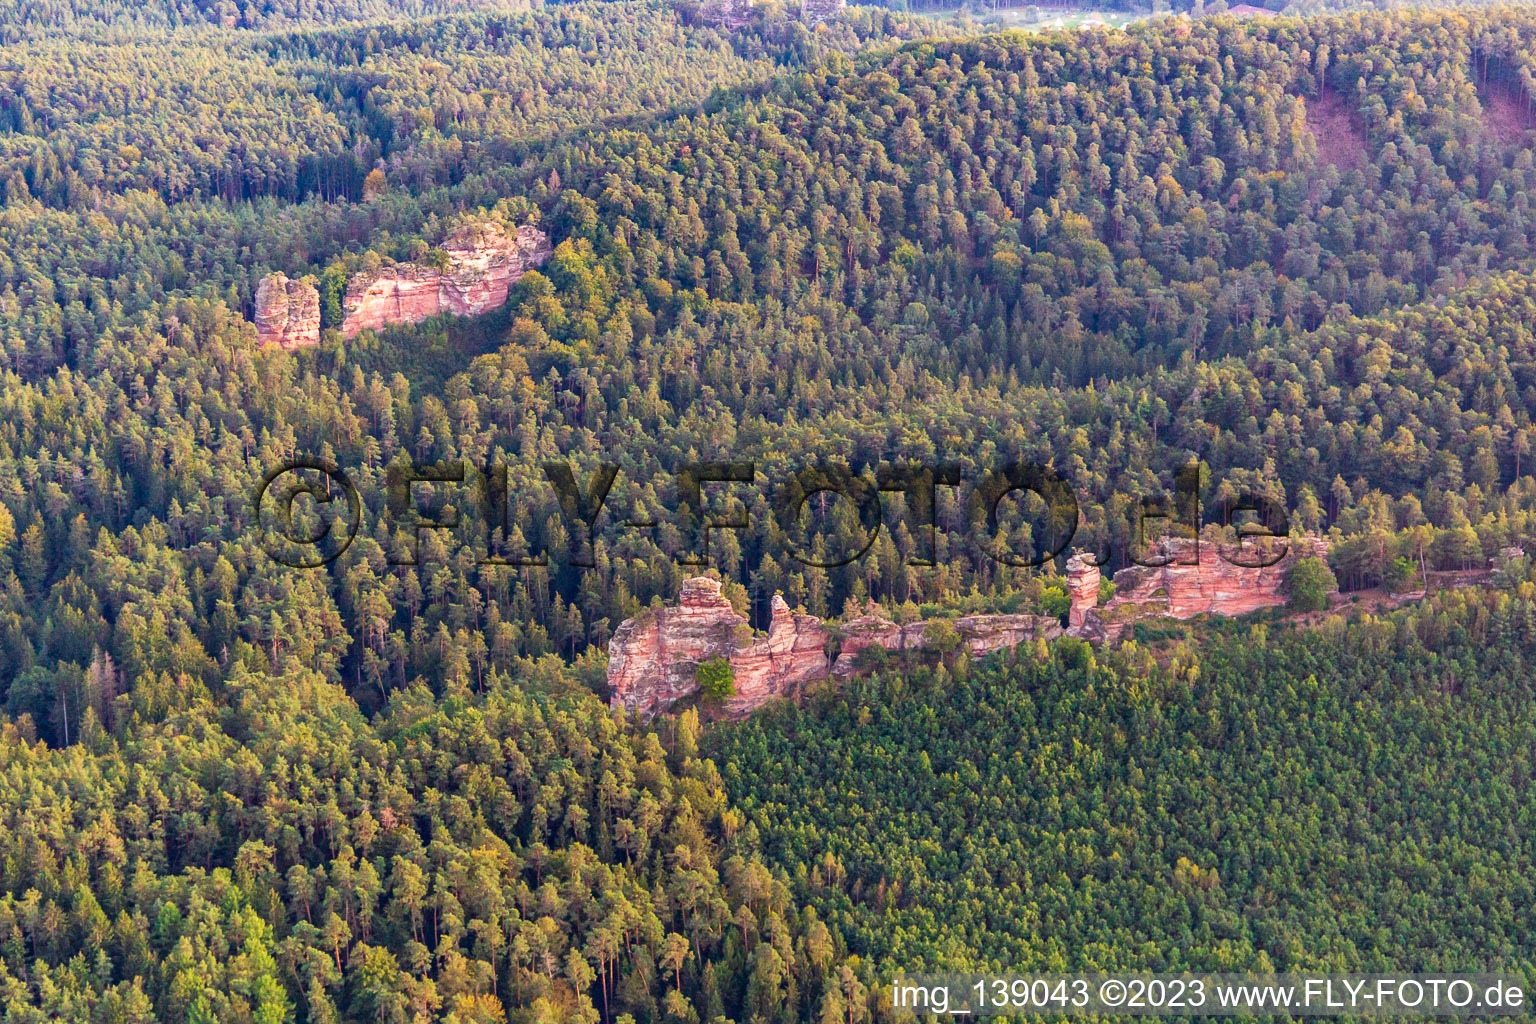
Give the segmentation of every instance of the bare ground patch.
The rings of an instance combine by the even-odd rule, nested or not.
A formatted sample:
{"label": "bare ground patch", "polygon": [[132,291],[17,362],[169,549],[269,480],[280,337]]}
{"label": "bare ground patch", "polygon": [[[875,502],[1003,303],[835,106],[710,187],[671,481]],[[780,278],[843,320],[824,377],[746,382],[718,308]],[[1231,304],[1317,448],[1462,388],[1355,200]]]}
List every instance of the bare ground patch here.
{"label": "bare ground patch", "polygon": [[1343,170],[1359,168],[1366,161],[1366,140],[1357,123],[1356,116],[1346,100],[1331,91],[1326,91],[1319,97],[1305,99],[1306,125],[1316,141],[1318,161],[1329,163]]}
{"label": "bare ground patch", "polygon": [[1501,145],[1513,145],[1523,141],[1526,133],[1536,128],[1536,117],[1532,113],[1527,102],[1513,86],[1500,79],[1491,79],[1481,83],[1478,90],[1484,128]]}

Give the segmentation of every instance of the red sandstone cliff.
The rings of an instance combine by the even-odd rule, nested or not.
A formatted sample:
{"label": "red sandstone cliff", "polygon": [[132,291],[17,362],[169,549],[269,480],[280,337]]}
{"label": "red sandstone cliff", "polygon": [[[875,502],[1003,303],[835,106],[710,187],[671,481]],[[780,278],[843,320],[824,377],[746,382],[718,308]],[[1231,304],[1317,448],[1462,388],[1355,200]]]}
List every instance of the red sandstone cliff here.
{"label": "red sandstone cliff", "polygon": [[260,342],[275,343],[286,349],[317,345],[320,335],[320,312],[318,292],[314,285],[304,280],[292,280],[280,273],[268,275],[261,281],[256,291],[254,319]]}
{"label": "red sandstone cliff", "polygon": [[[815,616],[793,612],[780,595],[773,598],[771,626],[766,637],[754,638],[746,621],[722,595],[719,581],[699,576],[683,582],[677,606],[646,612],[621,624],[610,640],[608,674],[612,705],[651,715],[697,691],[696,671],[700,662],[727,657],[733,669],[736,693],[723,704],[727,713],[745,714],[776,697],[796,696],[812,683],[855,672],[858,652],[874,644],[890,650],[922,650],[926,622],[897,625],[877,610],[834,628]],[[975,615],[950,620],[967,652],[977,657],[1039,637],[1053,639],[1063,633],[1057,620],[1034,615]],[[835,669],[825,655],[826,641],[834,632],[843,635],[842,648]]]}
{"label": "red sandstone cliff", "polygon": [[738,614],[722,595],[719,581],[698,576],[683,582],[677,606],[648,612],[623,622],[610,640],[608,674],[612,705],[651,715],[698,690],[695,674],[699,663],[724,656],[732,663],[736,694],[725,702],[726,710],[736,714],[749,711],[775,697],[793,695],[809,682],[827,677],[828,663],[824,650],[826,635],[817,617],[793,613],[781,597],[775,596],[772,607],[773,615],[768,637],[754,639],[746,618]]}
{"label": "red sandstone cliff", "polygon": [[1066,584],[1071,603],[1069,613],[1068,632],[1076,636],[1083,632],[1090,616],[1098,606],[1101,573],[1096,562],[1092,557],[1077,553],[1068,558]]}
{"label": "red sandstone cliff", "polygon": [[878,646],[888,651],[916,651],[922,649],[924,622],[920,621],[902,624],[894,622],[875,606],[866,613],[841,624],[842,641],[838,657],[832,669],[834,676],[843,677],[856,673],[860,653],[869,647]]}
{"label": "red sandstone cliff", "polygon": [[[1193,540],[1175,538],[1164,542],[1162,556],[1171,560],[1157,567],[1131,565],[1115,573],[1116,594],[1102,607],[1096,607],[1099,572],[1078,554],[1068,561],[1068,586],[1074,600],[1069,618],[1069,633],[1092,640],[1115,639],[1139,619],[1154,617],[1190,618],[1202,614],[1234,616],[1287,603],[1286,581],[1291,568],[1301,557],[1327,558],[1327,544],[1319,537],[1286,539],[1284,556],[1272,566],[1251,567],[1235,564],[1220,556],[1217,543],[1201,542],[1197,554]],[[1251,553],[1232,556],[1247,561]],[[1090,581],[1094,602],[1088,600]]]}
{"label": "red sandstone cliff", "polygon": [[781,596],[775,595],[772,601],[772,617],[768,636],[736,651],[731,659],[735,680],[735,695],[725,701],[726,711],[743,715],[775,697],[797,695],[807,684],[827,678],[829,662],[825,652],[826,632],[820,619],[811,615],[793,612]]}
{"label": "red sandstone cliff", "polygon": [[[720,582],[701,576],[683,582],[678,605],[648,612],[623,622],[610,640],[608,674],[612,705],[651,715],[696,692],[697,665],[713,658],[728,658],[735,676],[735,695],[724,702],[727,712],[745,714],[776,697],[797,695],[813,682],[857,673],[860,652],[876,645],[890,651],[923,651],[929,622],[894,623],[877,607],[836,627],[815,617],[793,612],[779,595],[773,598],[771,626],[767,637],[754,638],[747,622],[722,595]],[[1067,634],[1097,642],[1116,639],[1138,620],[1156,617],[1188,618],[1205,613],[1232,616],[1287,603],[1287,574],[1302,557],[1326,558],[1327,546],[1319,537],[1289,539],[1284,557],[1270,567],[1244,567],[1221,558],[1216,544],[1202,543],[1196,563],[1192,540],[1165,541],[1164,553],[1172,561],[1159,567],[1130,566],[1115,573],[1116,594],[1103,607],[1098,606],[1100,569],[1081,553],[1068,560],[1067,586],[1071,599]],[[950,620],[964,650],[977,657],[1039,638],[1051,640],[1064,634],[1057,620],[1040,615],[999,614],[966,616]],[[824,645],[832,634],[842,637],[839,658],[829,667]]]}
{"label": "red sandstone cliff", "polygon": [[418,322],[445,313],[460,316],[475,316],[504,305],[510,287],[529,270],[543,264],[553,252],[548,237],[537,228],[524,224],[511,235],[494,222],[460,227],[441,245],[449,261],[445,270],[423,263],[399,263],[355,276],[349,281],[343,305],[342,334],[350,339],[363,329],[378,329],[390,324]]}

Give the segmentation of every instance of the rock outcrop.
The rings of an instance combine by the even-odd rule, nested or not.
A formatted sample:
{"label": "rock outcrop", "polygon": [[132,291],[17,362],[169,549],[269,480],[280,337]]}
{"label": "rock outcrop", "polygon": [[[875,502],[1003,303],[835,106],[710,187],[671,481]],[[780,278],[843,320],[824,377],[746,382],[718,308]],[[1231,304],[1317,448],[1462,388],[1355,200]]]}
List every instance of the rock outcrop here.
{"label": "rock outcrop", "polygon": [[254,320],[260,342],[277,344],[286,349],[317,345],[320,335],[320,309],[318,291],[311,282],[291,279],[280,273],[267,275],[259,284],[255,296]]}
{"label": "rock outcrop", "polygon": [[[842,638],[839,655],[832,669],[833,676],[846,677],[858,672],[860,653],[876,645],[892,652],[923,651],[927,648],[927,629],[931,620],[898,624],[888,618],[878,606],[872,606],[867,612],[836,627]],[[961,648],[975,658],[1040,638],[1051,640],[1064,633],[1058,620],[1049,617],[1023,614],[992,614],[968,616],[947,620],[958,636]]]}
{"label": "rock outcrop", "polygon": [[746,618],[735,611],[716,580],[698,576],[683,582],[677,606],[646,612],[621,624],[610,640],[608,678],[613,706],[649,714],[668,708],[674,702],[697,691],[696,671],[700,663],[717,658],[729,659],[735,679],[735,695],[725,702],[726,711],[743,714],[775,697],[795,695],[807,683],[828,677],[828,661],[824,648],[827,635],[819,618],[792,612],[782,598],[775,595],[768,637],[754,639]]}
{"label": "rock outcrop", "polygon": [[749,22],[752,16],[752,0],[708,0],[700,6],[700,17],[705,23],[733,30],[741,27]]}
{"label": "rock outcrop", "polygon": [[1023,614],[993,614],[960,617],[953,622],[965,649],[972,657],[981,657],[996,651],[1013,648],[1024,642],[1039,639],[1052,640],[1064,635],[1058,618]]}
{"label": "rock outcrop", "polygon": [[1096,561],[1077,552],[1068,559],[1066,580],[1068,593],[1071,603],[1069,612],[1068,631],[1076,636],[1083,631],[1089,616],[1098,606],[1101,573]]}
{"label": "rock outcrop", "polygon": [[[677,606],[647,611],[622,623],[610,640],[608,674],[612,706],[651,715],[698,691],[696,674],[699,664],[715,658],[727,658],[733,669],[735,694],[722,705],[727,713],[742,715],[777,697],[793,697],[815,682],[856,672],[858,652],[874,644],[893,651],[924,650],[926,621],[898,625],[875,609],[840,626],[830,626],[817,617],[792,611],[781,596],[773,597],[771,624],[766,637],[754,637],[747,621],[723,598],[720,582],[703,576],[684,581]],[[947,620],[957,634],[962,648],[973,656],[980,656],[1040,637],[1051,639],[1063,633],[1056,619],[1030,615],[976,615]],[[830,665],[825,650],[829,637],[842,635],[842,647],[836,666]]]}
{"label": "rock outcrop", "polygon": [[774,595],[771,607],[772,616],[767,638],[755,640],[746,647],[738,648],[731,658],[735,679],[735,694],[723,703],[729,713],[744,714],[776,697],[796,695],[807,685],[827,678],[829,664],[825,649],[827,633],[820,619],[811,615],[793,612],[781,596]]}
{"label": "rock outcrop", "polygon": [[[648,715],[669,709],[678,700],[697,692],[697,666],[710,659],[727,658],[733,669],[736,693],[723,704],[727,713],[742,715],[777,697],[794,697],[815,681],[852,676],[862,668],[860,654],[873,646],[893,652],[929,652],[933,638],[929,628],[939,621],[948,624],[960,649],[976,658],[1038,639],[1053,640],[1065,634],[1097,642],[1117,639],[1137,621],[1159,617],[1185,619],[1202,614],[1233,616],[1286,603],[1288,572],[1301,557],[1327,558],[1326,543],[1318,537],[1288,539],[1285,553],[1273,566],[1245,567],[1222,558],[1215,543],[1203,543],[1196,553],[1193,540],[1165,540],[1161,554],[1168,562],[1155,567],[1129,566],[1114,574],[1116,593],[1099,607],[1100,568],[1081,553],[1068,559],[1067,586],[1071,603],[1066,631],[1055,618],[1024,614],[986,614],[898,623],[873,604],[862,614],[837,626],[791,610],[781,596],[773,597],[771,626],[766,637],[754,637],[746,618],[735,611],[716,580],[698,576],[683,582],[677,606],[647,611],[621,624],[610,640],[608,674],[612,705]],[[825,650],[830,637],[841,639],[837,662],[829,665]],[[1241,559],[1258,561],[1251,547]]]}
{"label": "rock outcrop", "polygon": [[893,652],[917,651],[922,648],[924,621],[897,624],[875,606],[864,614],[843,623],[840,628],[842,640],[838,657],[832,668],[833,676],[844,677],[855,674],[858,669],[860,654],[867,648],[880,647]]}
{"label": "rock outcrop", "polygon": [[445,313],[461,316],[476,316],[505,304],[510,287],[528,271],[546,262],[552,251],[549,238],[539,229],[525,224],[509,235],[498,223],[483,223],[460,227],[441,245],[448,264],[441,268],[425,262],[400,263],[352,276],[344,298],[342,332],[349,339],[364,329],[378,329],[391,324],[414,323]]}
{"label": "rock outcrop", "polygon": [[[1138,620],[1155,617],[1186,619],[1203,614],[1234,616],[1287,603],[1286,583],[1290,569],[1301,557],[1327,558],[1327,544],[1319,537],[1306,537],[1273,542],[1255,541],[1249,551],[1233,558],[1258,561],[1252,554],[1268,543],[1285,543],[1285,555],[1273,565],[1258,567],[1240,565],[1221,557],[1217,544],[1176,538],[1163,542],[1161,554],[1167,563],[1154,567],[1131,565],[1114,573],[1115,595],[1101,608],[1086,604],[1087,581],[1092,578],[1096,598],[1098,569],[1089,574],[1081,555],[1069,560],[1069,589],[1073,589],[1073,607],[1069,617],[1069,634],[1092,640],[1115,640]],[[1080,599],[1073,583],[1074,562],[1083,594]]]}

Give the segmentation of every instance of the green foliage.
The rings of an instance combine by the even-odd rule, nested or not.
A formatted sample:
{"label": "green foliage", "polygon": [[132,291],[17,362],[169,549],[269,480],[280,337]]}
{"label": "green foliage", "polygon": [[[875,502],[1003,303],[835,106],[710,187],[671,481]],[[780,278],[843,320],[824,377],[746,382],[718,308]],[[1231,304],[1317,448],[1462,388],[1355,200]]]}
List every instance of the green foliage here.
{"label": "green foliage", "polygon": [[699,663],[695,673],[695,678],[701,692],[706,698],[718,701],[735,695],[734,671],[728,659],[724,658],[716,658]]}
{"label": "green foliage", "polygon": [[[717,771],[695,757],[696,716],[657,733],[623,726],[591,695],[532,695],[497,675],[480,697],[437,699],[420,684],[406,688],[370,721],[342,691],[305,669],[270,677],[235,669],[216,703],[204,697],[163,725],[146,725],[99,750],[52,751],[27,743],[13,723],[0,724],[0,754],[7,767],[0,824],[0,860],[10,865],[0,900],[0,969],[13,1015],[30,1000],[76,1006],[80,1019],[109,1019],[113,1007],[130,1004],[160,1019],[265,1022],[336,1019],[395,1019],[409,1004],[474,1020],[501,1020],[550,1000],[593,1022],[601,1013],[643,1015],[675,993],[740,1020],[753,1008],[801,1020],[846,973],[869,980],[815,914],[790,901],[786,878],[767,867],[725,799]],[[746,953],[766,938],[795,983],[744,995],[758,978]],[[29,794],[72,793],[70,801],[38,803]]]}
{"label": "green foliage", "polygon": [[961,637],[953,624],[946,619],[938,618],[927,622],[923,628],[923,645],[925,649],[933,651],[945,657],[957,650],[961,643]]}
{"label": "green foliage", "polygon": [[[992,660],[937,687],[923,672],[850,680],[840,692],[718,731],[706,745],[732,797],[808,901],[882,970],[982,970],[993,964],[1055,963],[1065,970],[1277,970],[1466,969],[1503,957],[1516,972],[1533,970],[1531,923],[1506,893],[1536,886],[1536,838],[1519,823],[1534,755],[1536,606],[1531,594],[1456,591],[1390,616],[1297,630],[1271,625],[1264,639],[1252,628],[1183,649],[1171,665],[1132,647],[1094,661],[1073,656],[1088,647],[1057,643],[1045,662]],[[1351,898],[1340,901],[1337,880],[1297,863],[1349,864]]]}
{"label": "green foliage", "polygon": [[872,672],[884,669],[890,663],[890,651],[881,644],[870,644],[859,650],[854,660],[856,668],[862,672]]}
{"label": "green foliage", "polygon": [[[487,11],[420,0],[220,3],[25,2],[0,12],[0,690],[0,980],[13,1018],[244,1020],[877,1020],[879,965],[1485,967],[1529,968],[1532,607],[1527,568],[1507,561],[1496,594],[1437,596],[1417,610],[1260,642],[1231,626],[1136,624],[1166,659],[1065,641],[990,667],[887,672],[817,706],[699,740],[696,718],[644,729],[594,700],[613,630],[675,594],[696,540],[667,519],[681,462],[748,458],[772,481],[818,457],[958,462],[972,478],[999,459],[1050,462],[1080,494],[1082,547],[1123,545],[1139,501],[1196,451],[1208,470],[1207,499],[1247,490],[1275,498],[1334,541],[1331,568],[1349,588],[1451,571],[1477,578],[1504,547],[1536,543],[1536,301],[1533,137],[1490,130],[1487,113],[1522,109],[1536,22],[1517,10],[1154,24],[1126,33],[934,40],[936,23],[859,9],[814,32],[771,14],[726,32],[662,3]],[[765,494],[743,497],[750,525],[710,537],[727,598],[761,628],[772,593],[828,617],[873,599],[904,620],[931,609],[929,647],[954,652],[958,614],[1064,607],[1052,578],[996,562],[954,525],[966,512],[944,487],[934,549],[924,523],[890,515],[862,561],[825,571],[793,560]],[[247,316],[263,274],[315,275],[325,328],[338,328],[349,277],[435,246],[465,217],[539,223],[558,249],[492,316],[387,330],[297,353],[258,349]],[[365,513],[355,544],[330,567],[295,573],[264,554],[249,498],[256,479],[297,454],[336,460],[356,483]],[[386,507],[386,466],[456,459],[507,465],[508,524],[498,537],[469,492],[436,485],[423,499],[464,513],[459,529],[421,531],[417,567],[392,566],[418,533]],[[547,486],[542,464],[560,457],[586,482],[600,461],[625,472],[590,545]],[[826,508],[826,550],[858,549],[865,532],[844,501]],[[1025,551],[1044,533],[1016,501],[990,538]],[[1335,165],[1311,128],[1326,113],[1368,158]],[[551,557],[548,571],[485,564],[492,553]],[[729,692],[729,664],[701,670],[701,689]]]}
{"label": "green foliage", "polygon": [[1514,590],[1531,579],[1531,562],[1530,557],[1517,550],[1511,550],[1500,554],[1495,562],[1494,570],[1489,581],[1495,586],[1508,590]]}
{"label": "green foliage", "polygon": [[1297,560],[1289,571],[1287,582],[1290,603],[1297,611],[1310,612],[1325,610],[1329,604],[1329,594],[1337,589],[1337,580],[1325,561],[1314,557],[1305,557]]}
{"label": "green foliage", "polygon": [[325,268],[319,279],[318,288],[321,313],[321,324],[323,329],[339,329],[344,319],[343,303],[347,282],[347,273],[343,264],[336,261]]}
{"label": "green foliage", "polygon": [[1058,586],[1048,586],[1042,591],[1040,603],[1040,613],[1047,616],[1058,618],[1063,618],[1068,614],[1071,604],[1071,599],[1064,589]]}
{"label": "green foliage", "polygon": [[1404,557],[1397,557],[1386,565],[1383,572],[1382,581],[1383,587],[1391,594],[1413,589],[1417,578],[1417,569],[1413,562]]}

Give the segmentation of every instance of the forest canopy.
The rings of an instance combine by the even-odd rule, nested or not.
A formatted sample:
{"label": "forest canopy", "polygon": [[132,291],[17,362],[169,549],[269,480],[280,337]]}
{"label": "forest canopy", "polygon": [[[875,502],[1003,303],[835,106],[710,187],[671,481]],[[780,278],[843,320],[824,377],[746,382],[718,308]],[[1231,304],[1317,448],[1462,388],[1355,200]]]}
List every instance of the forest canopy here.
{"label": "forest canopy", "polygon": [[[0,925],[0,992],[14,1021],[580,1021],[584,1024],[865,1024],[888,1014],[879,988],[897,968],[1531,969],[1530,686],[1536,387],[1535,14],[1522,8],[1350,12],[1311,18],[1157,17],[1123,31],[967,34],[906,12],[855,7],[814,28],[775,4],[727,26],[692,4],[153,3],[36,0],[0,13]],[[1005,462],[1049,466],[1079,497],[1078,546],[1122,565],[1141,506],[1193,461],[1210,534],[1232,537],[1222,503],[1243,493],[1271,500],[1331,551],[1303,574],[1300,619],[1143,626],[1115,650],[1064,639],[973,662],[945,616],[979,612],[1065,614],[1061,567],[1003,565],[977,543],[956,490],[940,487],[935,531],[890,493],[865,556],[841,567],[809,565],[774,513],[772,484],[823,461],[860,475],[881,464],[953,465],[967,480]],[[773,597],[832,620],[878,605],[896,620],[932,619],[949,656],[933,667],[869,657],[849,685],[743,723],[632,719],[605,706],[606,645],[620,623],[675,599],[682,579],[709,569],[761,630]],[[357,274],[433,252],[456,226],[480,218],[539,226],[553,252],[488,315],[339,334],[338,303]],[[266,473],[301,458],[345,469],[362,511],[356,540],[331,564],[299,571],[272,558],[251,496]],[[682,466],[751,461],[745,529],[718,532],[706,567],[678,510]],[[256,287],[271,272],[317,283],[323,338],[314,348],[263,347],[252,324]],[[419,486],[410,504],[460,526],[440,531],[390,511],[391,472],[453,462],[506,468],[504,523],[475,487]],[[550,462],[586,482],[606,463],[619,481],[590,539],[549,483]],[[819,555],[860,545],[866,524],[844,501],[816,504]],[[1047,526],[1020,501],[981,540],[1027,551]],[[699,679],[723,696],[734,681],[712,664]]]}

